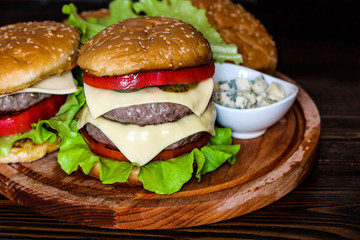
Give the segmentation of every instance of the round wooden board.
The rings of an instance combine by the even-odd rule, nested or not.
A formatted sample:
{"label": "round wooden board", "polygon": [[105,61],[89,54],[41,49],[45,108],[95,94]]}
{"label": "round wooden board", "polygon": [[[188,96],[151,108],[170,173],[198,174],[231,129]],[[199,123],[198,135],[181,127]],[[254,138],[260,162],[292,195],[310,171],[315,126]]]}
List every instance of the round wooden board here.
{"label": "round wooden board", "polygon": [[[144,190],[140,187],[129,188],[113,185],[103,185],[98,181],[79,172],[75,172],[69,176],[62,171],[56,161],[56,153],[50,154],[44,158],[31,163],[5,164],[0,164],[0,193],[19,205],[27,206],[42,214],[70,222],[106,228],[133,229],[156,229],[179,228],[208,224],[236,217],[253,211],[263,207],[277,200],[295,188],[307,176],[315,162],[315,155],[320,132],[320,116],[315,104],[304,90],[298,85],[300,91],[296,101],[285,117],[269,129],[263,136],[249,140],[234,139],[235,143],[241,143],[241,149],[238,154],[236,163],[232,166],[225,164],[215,172],[205,175],[200,183],[193,179],[184,186],[181,191],[171,195],[157,195]],[[277,77],[290,81],[286,76],[276,72]]]}

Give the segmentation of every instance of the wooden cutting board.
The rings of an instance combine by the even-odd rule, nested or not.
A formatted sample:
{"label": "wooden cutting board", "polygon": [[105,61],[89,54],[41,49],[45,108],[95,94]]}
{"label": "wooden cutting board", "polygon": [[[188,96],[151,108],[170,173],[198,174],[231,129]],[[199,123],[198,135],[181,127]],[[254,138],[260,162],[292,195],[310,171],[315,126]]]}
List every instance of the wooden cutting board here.
{"label": "wooden cutting board", "polygon": [[[128,188],[115,185],[103,185],[98,181],[79,172],[75,172],[69,176],[62,171],[56,161],[57,153],[52,153],[41,159],[32,163],[8,164],[0,164],[0,193],[19,205],[26,206],[42,214],[70,222],[106,228],[133,229],[156,229],[179,228],[208,224],[236,217],[253,211],[272,203],[288,193],[301,183],[311,170],[315,162],[316,149],[320,133],[320,116],[315,104],[304,90],[298,85],[300,91],[296,101],[285,117],[269,129],[263,136],[249,140],[234,139],[235,143],[241,144],[241,149],[238,154],[236,163],[232,166],[225,164],[215,172],[205,175],[200,183],[193,179],[183,187],[181,191],[171,195],[157,195],[144,190],[140,187]],[[290,81],[286,76],[277,72],[277,77]]]}

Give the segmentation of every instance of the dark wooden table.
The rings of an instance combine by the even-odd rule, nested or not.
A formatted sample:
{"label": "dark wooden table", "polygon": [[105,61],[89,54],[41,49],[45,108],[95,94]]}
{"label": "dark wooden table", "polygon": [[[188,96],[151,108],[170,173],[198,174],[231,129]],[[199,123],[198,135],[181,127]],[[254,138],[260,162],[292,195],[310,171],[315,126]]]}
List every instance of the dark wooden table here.
{"label": "dark wooden table", "polygon": [[[276,202],[266,207],[246,215],[222,222],[187,229],[139,231],[102,229],[63,222],[41,215],[11,202],[5,197],[0,195],[0,238],[11,239],[71,238],[76,239],[176,239],[180,238],[189,239],[195,238],[220,239],[360,239],[360,47],[354,33],[346,32],[350,27],[331,33],[331,28],[340,26],[325,26],[321,35],[316,30],[319,25],[305,26],[309,21],[300,26],[300,32],[290,31],[286,34],[280,27],[291,25],[287,22],[280,25],[281,18],[278,14],[276,19],[268,23],[269,30],[274,32],[274,37],[277,43],[279,54],[278,70],[299,83],[311,96],[318,107],[321,117],[321,132],[316,166],[307,179],[294,190]],[[1,18],[2,24],[30,18],[32,16],[15,16],[14,8],[12,4],[9,11],[0,10],[14,17],[5,21],[3,13]],[[257,8],[256,2],[261,5],[261,1],[243,1],[265,21],[270,16]],[[47,18],[52,16],[44,14]]]}

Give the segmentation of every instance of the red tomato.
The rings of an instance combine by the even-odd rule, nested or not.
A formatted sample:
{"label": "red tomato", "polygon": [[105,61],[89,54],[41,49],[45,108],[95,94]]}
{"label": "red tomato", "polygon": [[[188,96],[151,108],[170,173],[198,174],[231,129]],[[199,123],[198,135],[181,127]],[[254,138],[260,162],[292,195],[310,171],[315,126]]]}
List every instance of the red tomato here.
{"label": "red tomato", "polygon": [[[121,161],[129,161],[120,151],[107,148],[104,144],[100,143],[93,139],[88,135],[87,131],[84,128],[79,131],[83,136],[88,144],[92,152],[100,156],[114,160]],[[164,150],[157,155],[153,160],[165,160],[177,157],[182,155],[191,151],[195,148],[200,148],[206,144],[209,140],[211,136],[210,134],[203,134],[205,135],[195,142],[189,143],[179,148],[168,150]]]}
{"label": "red tomato", "polygon": [[154,71],[118,76],[98,77],[83,73],[83,81],[89,85],[97,88],[122,90],[129,89],[141,88],[145,87],[154,86],[174,84],[183,84],[196,82],[204,80],[213,76],[215,71],[215,67],[213,62],[207,65],[198,67],[181,69],[172,71],[173,70]]}
{"label": "red tomato", "polygon": [[44,120],[48,119],[56,114],[59,110],[61,106],[65,103],[67,96],[65,95],[54,95],[48,98],[25,110],[24,111],[5,116],[0,117],[0,136],[8,136],[13,135],[27,131],[31,129],[31,124],[37,122],[41,119]]}

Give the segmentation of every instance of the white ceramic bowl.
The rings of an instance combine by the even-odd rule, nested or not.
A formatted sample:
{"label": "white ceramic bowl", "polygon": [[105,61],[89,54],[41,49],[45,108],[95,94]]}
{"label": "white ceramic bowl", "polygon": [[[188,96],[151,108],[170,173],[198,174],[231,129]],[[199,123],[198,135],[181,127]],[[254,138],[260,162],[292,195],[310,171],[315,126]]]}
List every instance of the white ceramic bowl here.
{"label": "white ceramic bowl", "polygon": [[238,77],[246,78],[250,80],[255,78],[260,75],[263,75],[267,83],[275,82],[280,84],[284,89],[286,96],[284,99],[275,103],[262,107],[247,109],[237,109],[226,107],[216,103],[214,103],[217,111],[217,122],[224,127],[230,127],[232,130],[232,136],[241,139],[248,139],[258,137],[265,133],[267,129],[281,119],[289,109],[295,100],[298,92],[298,89],[295,85],[272,76],[261,73],[252,69],[237,65],[225,63],[223,64],[215,64],[214,82],[223,81],[229,81]]}

